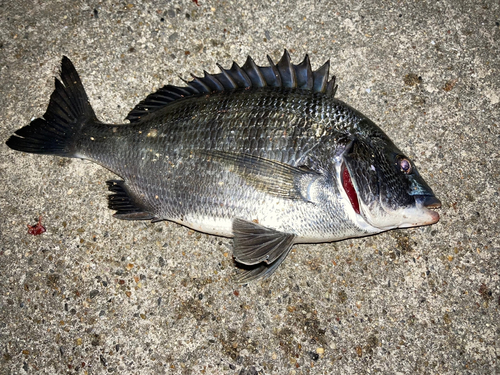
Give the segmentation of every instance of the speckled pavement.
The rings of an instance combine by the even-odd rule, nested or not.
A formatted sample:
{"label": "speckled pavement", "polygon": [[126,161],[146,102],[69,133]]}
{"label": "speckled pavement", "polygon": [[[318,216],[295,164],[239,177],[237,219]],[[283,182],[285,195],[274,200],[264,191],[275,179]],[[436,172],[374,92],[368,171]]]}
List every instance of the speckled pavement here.
{"label": "speckled pavement", "polygon": [[[461,374],[500,374],[499,192],[500,186],[500,4],[496,1],[313,1],[177,1],[0,1],[0,374]],[[100,167],[81,160],[15,153],[3,144],[14,131],[45,112],[63,54],[71,58],[79,72],[96,113],[102,121],[119,123],[133,106],[153,90],[206,70],[217,72],[216,62],[228,68],[233,59],[242,64],[250,53],[261,66],[267,53],[277,61],[286,47],[296,63],[308,52],[315,69],[329,58],[339,83],[338,97],[372,118],[416,161],[422,175],[442,201],[441,222],[429,227],[392,231],[371,237],[317,245],[298,245],[272,278],[244,286],[232,284],[231,240],[201,234],[172,223],[125,222],[114,219],[107,206],[105,181],[114,175]],[[47,232],[38,236],[27,235],[27,224],[33,225],[41,214]]]}

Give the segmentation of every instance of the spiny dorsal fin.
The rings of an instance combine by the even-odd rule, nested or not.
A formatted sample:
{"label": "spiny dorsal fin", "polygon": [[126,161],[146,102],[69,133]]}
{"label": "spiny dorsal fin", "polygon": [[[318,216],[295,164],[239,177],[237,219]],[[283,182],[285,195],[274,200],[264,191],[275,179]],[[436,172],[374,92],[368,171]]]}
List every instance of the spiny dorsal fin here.
{"label": "spiny dorsal fin", "polygon": [[278,70],[281,77],[282,86],[286,88],[297,88],[297,80],[294,67],[290,60],[290,56],[287,50],[285,50],[283,55],[277,65]]}
{"label": "spiny dorsal fin", "polygon": [[218,65],[221,70],[219,74],[211,74],[204,71],[204,77],[193,76],[193,80],[186,82],[187,86],[183,87],[168,85],[151,94],[142,101],[128,114],[127,119],[131,122],[137,122],[145,116],[162,108],[174,101],[182,98],[213,93],[228,90],[270,87],[298,88],[326,94],[333,96],[337,88],[334,75],[329,81],[329,72],[330,62],[328,61],[316,71],[312,70],[308,54],[300,64],[292,64],[288,51],[285,48],[283,56],[276,65],[268,55],[269,66],[262,67],[257,65],[249,55],[242,68],[234,61],[230,69],[225,69]]}

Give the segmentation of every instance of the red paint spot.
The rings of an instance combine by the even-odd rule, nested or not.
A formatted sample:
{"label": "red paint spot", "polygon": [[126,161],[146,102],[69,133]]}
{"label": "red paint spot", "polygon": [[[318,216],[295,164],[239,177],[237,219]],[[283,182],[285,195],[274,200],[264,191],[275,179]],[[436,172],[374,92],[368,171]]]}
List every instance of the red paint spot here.
{"label": "red paint spot", "polygon": [[198,0],[191,0],[198,6],[199,6]]}
{"label": "red paint spot", "polygon": [[35,235],[39,235],[45,232],[46,232],[46,228],[41,224],[42,216],[39,216],[38,223],[33,226],[29,225],[30,224],[27,225],[28,229],[28,234]]}
{"label": "red paint spot", "polygon": [[347,168],[344,167],[342,175],[342,179],[343,187],[350,201],[353,208],[357,214],[360,214],[359,203],[358,199],[357,194],[352,183],[350,175]]}

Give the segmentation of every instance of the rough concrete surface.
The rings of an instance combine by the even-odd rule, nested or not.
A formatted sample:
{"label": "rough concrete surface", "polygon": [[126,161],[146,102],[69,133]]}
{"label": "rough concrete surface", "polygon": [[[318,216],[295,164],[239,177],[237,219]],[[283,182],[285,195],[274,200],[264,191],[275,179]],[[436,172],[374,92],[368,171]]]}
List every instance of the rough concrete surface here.
{"label": "rough concrete surface", "polygon": [[[500,371],[499,195],[500,103],[500,7],[497,1],[281,1],[157,1],[0,1],[0,374],[112,373],[123,374],[491,374]],[[308,52],[315,69],[329,58],[339,83],[338,96],[373,119],[415,160],[423,176],[443,203],[440,223],[429,227],[392,231],[371,237],[317,245],[299,245],[270,279],[242,286],[232,284],[231,240],[201,234],[172,223],[125,222],[114,219],[107,206],[105,181],[114,175],[100,167],[77,159],[30,155],[12,151],[3,143],[14,131],[45,112],[63,54],[69,56],[77,67],[99,119],[119,124],[131,108],[153,90],[206,70],[216,72],[217,61],[227,68],[233,59],[242,64],[249,53],[262,65],[267,54],[277,60],[286,47],[296,63]],[[40,214],[48,231],[38,237],[27,234],[27,224],[34,224]]]}

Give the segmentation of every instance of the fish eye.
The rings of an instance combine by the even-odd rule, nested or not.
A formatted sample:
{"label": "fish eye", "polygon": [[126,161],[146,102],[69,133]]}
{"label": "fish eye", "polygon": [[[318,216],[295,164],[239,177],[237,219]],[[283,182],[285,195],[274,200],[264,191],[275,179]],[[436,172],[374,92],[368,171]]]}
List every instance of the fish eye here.
{"label": "fish eye", "polygon": [[410,161],[407,158],[401,157],[399,158],[398,159],[398,164],[401,171],[406,174],[411,174],[412,170],[412,166]]}

